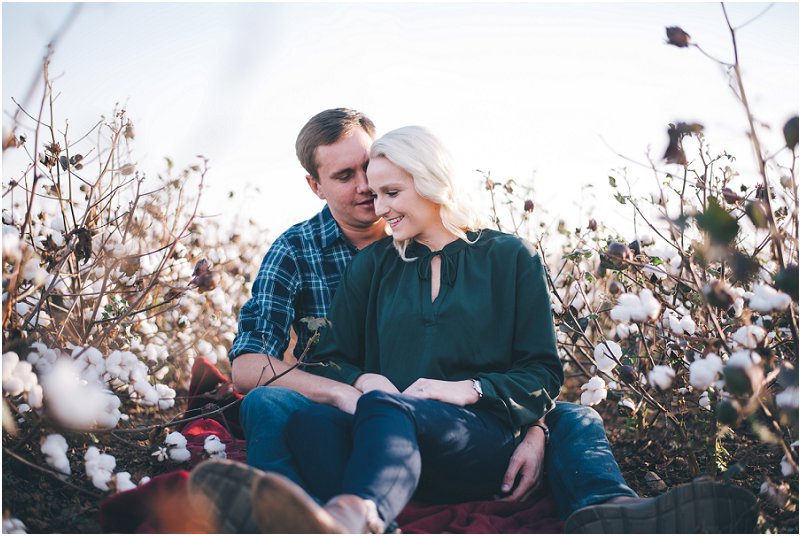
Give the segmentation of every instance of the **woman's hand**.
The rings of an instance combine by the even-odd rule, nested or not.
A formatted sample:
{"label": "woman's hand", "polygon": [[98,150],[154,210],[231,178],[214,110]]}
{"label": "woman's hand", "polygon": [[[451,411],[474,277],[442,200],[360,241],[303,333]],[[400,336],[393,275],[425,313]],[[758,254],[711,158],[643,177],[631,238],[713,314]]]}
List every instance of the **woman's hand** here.
{"label": "woman's hand", "polygon": [[367,393],[371,391],[381,391],[389,393],[399,393],[399,391],[389,379],[382,375],[373,373],[366,373],[359,376],[353,385],[357,389],[363,393]]}
{"label": "woman's hand", "polygon": [[472,380],[467,380],[452,382],[423,378],[419,378],[402,393],[404,394],[420,398],[435,400],[452,404],[459,406],[465,406],[477,403],[480,397],[473,384]]}

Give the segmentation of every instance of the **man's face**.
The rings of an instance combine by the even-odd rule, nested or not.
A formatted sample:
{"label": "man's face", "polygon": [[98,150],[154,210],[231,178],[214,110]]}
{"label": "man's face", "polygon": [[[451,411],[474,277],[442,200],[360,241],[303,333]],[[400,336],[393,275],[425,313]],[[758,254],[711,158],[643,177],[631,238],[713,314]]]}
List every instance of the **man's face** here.
{"label": "man's face", "polygon": [[369,159],[369,151],[373,140],[363,129],[357,128],[348,136],[330,145],[320,146],[316,148],[319,182],[309,175],[305,176],[311,188],[320,199],[326,200],[334,217],[341,227],[355,229],[369,228],[379,220],[374,211],[372,194],[367,184],[366,170]]}

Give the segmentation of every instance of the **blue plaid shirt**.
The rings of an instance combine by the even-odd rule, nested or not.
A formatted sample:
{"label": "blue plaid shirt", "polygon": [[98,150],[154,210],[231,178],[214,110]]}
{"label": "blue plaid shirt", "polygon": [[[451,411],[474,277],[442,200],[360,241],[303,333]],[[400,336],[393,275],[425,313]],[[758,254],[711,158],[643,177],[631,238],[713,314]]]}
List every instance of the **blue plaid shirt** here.
{"label": "blue plaid shirt", "polygon": [[327,204],[322,211],[307,221],[292,226],[273,243],[263,259],[257,276],[252,287],[252,296],[240,310],[238,322],[238,334],[229,352],[230,361],[243,353],[261,353],[282,359],[290,340],[290,325],[294,328],[297,338],[294,354],[296,358],[301,355],[312,333],[299,319],[307,317],[326,317],[335,291],[347,266],[357,250],[342,234]]}

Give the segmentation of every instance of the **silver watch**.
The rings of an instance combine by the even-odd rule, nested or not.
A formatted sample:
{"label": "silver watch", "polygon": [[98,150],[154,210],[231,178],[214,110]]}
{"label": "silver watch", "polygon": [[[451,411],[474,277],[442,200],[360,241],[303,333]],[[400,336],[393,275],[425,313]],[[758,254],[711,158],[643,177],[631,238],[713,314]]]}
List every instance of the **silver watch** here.
{"label": "silver watch", "polygon": [[477,378],[472,378],[471,381],[472,381],[474,390],[478,393],[480,399],[483,397],[483,391],[480,380],[476,379]]}

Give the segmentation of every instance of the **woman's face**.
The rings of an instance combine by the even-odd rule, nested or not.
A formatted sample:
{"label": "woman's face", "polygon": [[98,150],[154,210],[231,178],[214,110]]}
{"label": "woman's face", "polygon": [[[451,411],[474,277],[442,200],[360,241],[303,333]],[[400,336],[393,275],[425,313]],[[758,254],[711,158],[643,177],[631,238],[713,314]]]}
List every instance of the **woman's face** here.
{"label": "woman's face", "polygon": [[374,195],[374,207],[377,216],[383,217],[392,229],[393,238],[397,241],[412,239],[429,246],[441,235],[444,229],[439,212],[439,205],[419,195],[414,186],[414,181],[411,175],[383,157],[371,158],[367,171],[368,184]]}

